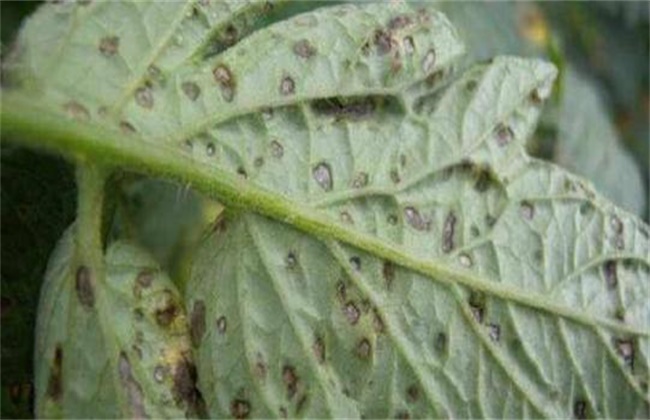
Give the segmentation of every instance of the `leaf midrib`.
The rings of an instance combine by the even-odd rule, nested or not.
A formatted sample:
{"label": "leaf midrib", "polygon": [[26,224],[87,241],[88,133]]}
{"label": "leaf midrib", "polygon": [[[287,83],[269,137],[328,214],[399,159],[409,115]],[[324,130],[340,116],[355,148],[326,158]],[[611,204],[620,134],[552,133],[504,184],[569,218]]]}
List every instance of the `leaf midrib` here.
{"label": "leaf midrib", "polygon": [[410,255],[407,250],[365,233],[351,231],[349,226],[334,220],[314,208],[252,184],[222,169],[197,161],[173,148],[143,140],[135,136],[124,137],[115,132],[83,122],[72,124],[67,119],[31,102],[18,94],[6,94],[3,98],[2,114],[2,134],[9,135],[20,143],[49,148],[74,158],[91,159],[113,168],[148,174],[192,184],[197,189],[229,206],[260,214],[290,225],[311,235],[335,239],[422,274],[434,281],[446,284],[457,284],[560,317],[570,319],[583,325],[606,328],[622,333],[627,333],[643,337],[650,337],[650,331],[645,331],[623,323],[595,316],[584,311],[558,305],[545,296],[522,291],[517,288],[481,279],[473,272],[452,266],[439,259],[422,259]]}

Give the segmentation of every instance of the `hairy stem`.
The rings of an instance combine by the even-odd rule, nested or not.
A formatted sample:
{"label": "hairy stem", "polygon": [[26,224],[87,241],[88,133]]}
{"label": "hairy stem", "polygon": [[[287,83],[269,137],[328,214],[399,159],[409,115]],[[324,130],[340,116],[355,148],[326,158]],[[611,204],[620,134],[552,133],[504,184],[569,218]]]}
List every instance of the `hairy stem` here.
{"label": "hairy stem", "polygon": [[459,284],[513,302],[590,326],[599,326],[642,336],[650,336],[650,332],[639,330],[631,326],[558,304],[545,296],[482,279],[470,271],[449,265],[447,261],[416,258],[400,247],[370,235],[352,230],[347,226],[330,218],[309,205],[291,200],[286,197],[259,187],[217,167],[198,162],[176,148],[131,136],[125,136],[116,131],[111,131],[85,123],[71,123],[68,119],[39,108],[23,98],[9,95],[3,99],[2,116],[2,133],[10,135],[21,143],[50,149],[82,161],[92,161],[105,165],[183,182],[219,200],[226,205],[257,213],[293,226],[309,234],[322,238],[331,238],[351,245],[372,254],[423,274],[432,280],[447,284]]}

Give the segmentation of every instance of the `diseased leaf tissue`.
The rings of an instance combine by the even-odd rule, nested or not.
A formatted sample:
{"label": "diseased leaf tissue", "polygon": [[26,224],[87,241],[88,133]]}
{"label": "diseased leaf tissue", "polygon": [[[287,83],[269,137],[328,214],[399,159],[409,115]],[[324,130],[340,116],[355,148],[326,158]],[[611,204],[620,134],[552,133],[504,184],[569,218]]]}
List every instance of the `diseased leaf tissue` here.
{"label": "diseased leaf tissue", "polygon": [[[48,145],[75,159],[79,166],[79,217],[52,254],[41,298],[36,341],[36,415],[46,417],[479,417],[649,417],[649,226],[600,197],[588,183],[554,165],[529,157],[524,150],[558,71],[550,64],[534,59],[499,57],[455,72],[465,46],[453,24],[430,4],[347,4],[282,15],[280,3],[202,0],[197,2],[81,2],[44,5],[26,22],[7,73],[16,88],[9,96],[18,107],[35,100],[51,121],[64,121],[77,136],[69,142],[53,135]],[[111,208],[99,198],[122,170],[182,179],[224,203],[226,211],[190,256],[190,278],[180,291],[163,268],[136,244],[106,234],[102,221]],[[2,123],[20,132],[19,119],[7,112]]]}

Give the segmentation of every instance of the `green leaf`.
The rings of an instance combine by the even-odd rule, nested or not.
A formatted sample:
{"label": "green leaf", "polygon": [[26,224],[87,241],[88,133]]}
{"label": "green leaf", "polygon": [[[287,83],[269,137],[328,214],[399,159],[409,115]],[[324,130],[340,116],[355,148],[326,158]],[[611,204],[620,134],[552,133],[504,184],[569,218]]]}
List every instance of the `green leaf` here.
{"label": "green leaf", "polygon": [[639,216],[643,214],[647,200],[642,178],[637,164],[624,147],[612,124],[602,101],[592,83],[579,75],[575,70],[569,69],[566,74],[565,86],[559,115],[558,130],[558,140],[556,144],[554,161],[563,166],[591,180],[598,189],[614,202]]}
{"label": "green leaf", "polygon": [[152,258],[135,246],[120,242],[114,243],[106,253],[106,279],[98,278],[90,268],[79,264],[75,246],[74,225],[66,233],[51,257],[42,292],[37,326],[35,359],[36,413],[38,417],[175,417],[196,415],[202,403],[194,385],[196,372],[192,360],[185,316],[180,296],[171,281],[157,266]]}
{"label": "green leaf", "polygon": [[[199,252],[187,293],[189,310],[200,314],[199,379],[212,416],[331,416],[494,417],[643,416],[647,415],[648,333],[647,327],[648,229],[642,222],[604,202],[582,181],[556,167],[524,156],[523,146],[539,112],[539,100],[548,95],[555,70],[544,63],[502,57],[470,70],[444,93],[429,116],[375,113],[362,120],[328,121],[329,115],[315,115],[306,107],[274,114],[268,122],[253,116],[235,120],[215,137],[237,149],[244,161],[253,143],[282,130],[299,134],[292,139],[287,135],[281,166],[266,165],[250,178],[348,224],[349,233],[366,232],[424,264],[443,265],[471,274],[478,282],[456,283],[451,279],[404,268],[377,256],[377,249],[359,249],[290,229],[285,225],[248,213],[225,219]],[[309,161],[298,151],[305,138],[311,138]],[[242,131],[259,124],[256,136],[241,136]],[[253,140],[241,146],[241,138]]]}
{"label": "green leaf", "polygon": [[[316,98],[397,93],[412,83],[450,65],[464,50],[449,22],[439,13],[426,11],[418,14],[405,5],[368,5],[361,8],[350,4],[322,9],[295,17],[257,31],[217,56],[202,59],[204,46],[210,43],[214,35],[210,25],[220,24],[205,21],[205,15],[215,14],[202,8],[219,6],[177,2],[153,3],[125,2],[118,5],[97,2],[86,5],[46,5],[28,20],[19,42],[19,54],[10,68],[14,78],[39,92],[41,100],[77,119],[90,119],[118,128],[127,133],[136,132],[147,137],[160,137],[178,144],[224,120],[268,106],[278,106]],[[260,2],[245,3],[233,2],[233,9],[259,7]],[[195,25],[204,29],[193,36],[185,35],[187,25]],[[399,15],[407,21],[395,21],[392,33],[385,27]],[[232,11],[223,17],[223,24],[235,15]]]}
{"label": "green leaf", "polygon": [[[201,388],[211,416],[327,416],[582,417],[587,416],[648,417],[649,342],[647,297],[649,226],[599,197],[585,182],[555,166],[527,157],[523,146],[550,91],[556,69],[541,61],[502,57],[472,68],[451,84],[450,72],[464,48],[443,14],[391,4],[324,8],[261,28],[216,56],[186,55],[191,58],[161,72],[164,82],[144,75],[158,56],[142,54],[129,78],[97,78],[123,93],[93,91],[67,72],[55,73],[63,84],[50,88],[47,76],[31,78],[40,94],[10,96],[2,110],[4,132],[21,134],[25,143],[52,147],[79,160],[181,180],[222,201],[231,210],[198,251],[186,298]],[[106,36],[84,22],[108,22],[119,7],[92,5],[70,9],[91,19],[67,26],[90,65],[109,57],[98,47]],[[170,14],[158,39],[163,50],[170,48],[176,26]],[[106,107],[106,124],[132,132],[126,137],[102,127],[95,107]],[[51,110],[89,121],[71,124]],[[134,28],[146,28],[150,18],[141,18]],[[43,379],[36,388],[46,393]],[[156,398],[156,389],[144,395]]]}

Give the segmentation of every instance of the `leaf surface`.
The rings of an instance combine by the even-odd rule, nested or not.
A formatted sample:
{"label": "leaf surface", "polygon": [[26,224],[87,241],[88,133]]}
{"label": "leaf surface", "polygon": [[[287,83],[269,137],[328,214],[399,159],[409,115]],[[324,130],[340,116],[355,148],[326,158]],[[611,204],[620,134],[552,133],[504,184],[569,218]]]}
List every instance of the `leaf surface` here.
{"label": "leaf surface", "polygon": [[[160,159],[173,155],[182,164],[162,168],[184,172],[213,185],[242,186],[238,194],[221,197],[227,205],[249,203],[251,208],[232,208],[199,250],[185,295],[202,391],[211,416],[532,417],[648,417],[647,383],[649,356],[647,293],[649,241],[648,226],[599,197],[585,182],[555,166],[527,157],[523,146],[550,91],[556,69],[541,61],[504,57],[470,68],[452,83],[451,70],[464,48],[450,22],[439,12],[400,5],[348,5],[321,9],[257,29],[238,43],[213,55],[205,53],[206,41],[196,42],[173,67],[158,64],[187,18],[188,5],[124,3],[142,13],[135,24],[157,42],[142,44],[126,62],[135,64],[124,75],[83,72],[107,85],[91,90],[73,70],[29,75],[24,84],[36,86],[44,103],[75,117],[131,132],[133,147],[151,147]],[[103,4],[64,9],[43,9],[42,20],[61,13],[70,38],[78,40],[91,66],[107,58],[111,69],[125,57],[103,42],[107,35],[86,22],[107,22],[120,8]],[[101,147],[134,159],[127,141],[117,137]],[[36,52],[28,34],[18,68]],[[64,42],[60,61],[66,61],[75,42]],[[37,17],[24,30],[37,34]],[[93,16],[74,25],[75,15]],[[42,378],[37,388],[45,392],[47,383]],[[208,29],[199,38],[212,39]],[[162,71],[145,74],[154,65]]]}
{"label": "leaf surface", "polygon": [[194,384],[196,373],[192,359],[185,315],[180,296],[171,281],[156,265],[152,258],[136,247],[122,242],[115,242],[106,253],[106,279],[95,278],[89,268],[78,264],[75,249],[74,226],[67,231],[51,257],[42,292],[37,326],[35,359],[36,415],[42,417],[178,417],[197,415],[201,402]]}
{"label": "leaf surface", "polygon": [[[350,230],[369,233],[419,259],[469,270],[483,281],[504,286],[502,295],[489,287],[481,291],[403,269],[366,251],[306,235],[250,213],[224,220],[199,252],[188,292],[188,310],[205,307],[205,331],[197,355],[203,392],[217,397],[208,402],[212,415],[369,416],[547,417],[570,416],[645,416],[647,405],[643,381],[647,374],[647,320],[648,226],[599,199],[589,185],[554,166],[526,157],[522,148],[539,112],[539,99],[547,96],[555,70],[542,62],[497,57],[492,64],[475,67],[454,83],[424,116],[374,113],[366,119],[337,121],[303,106],[300,119],[278,111],[266,122],[255,116],[233,121],[231,146],[242,139],[272,138],[281,126],[287,132],[305,132],[293,140],[286,134],[284,149],[294,151],[308,138],[320,139],[309,144],[310,166],[300,152],[281,155],[283,171],[267,164],[250,176],[253,181],[290,195],[348,225]],[[261,124],[256,136],[242,136],[240,131]],[[244,161],[252,143],[237,146]],[[229,130],[214,137],[227,141]],[[530,296],[535,305],[522,301]]]}

